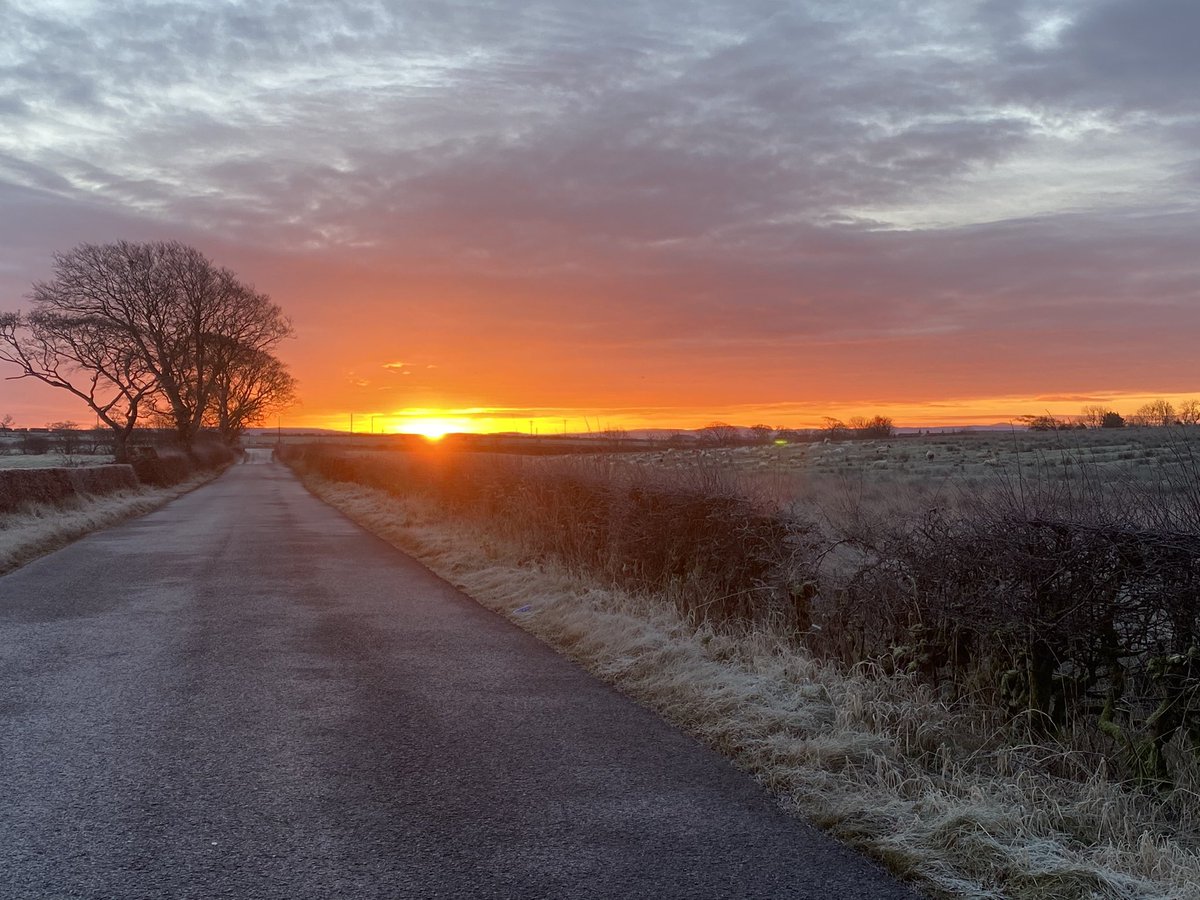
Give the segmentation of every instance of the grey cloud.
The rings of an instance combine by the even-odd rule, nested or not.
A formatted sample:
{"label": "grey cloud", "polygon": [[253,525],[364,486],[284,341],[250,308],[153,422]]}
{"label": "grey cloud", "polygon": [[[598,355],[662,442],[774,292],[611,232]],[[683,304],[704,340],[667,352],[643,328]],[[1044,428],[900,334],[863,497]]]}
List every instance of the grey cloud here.
{"label": "grey cloud", "polygon": [[[484,169],[491,180],[499,163],[513,163],[496,181],[521,181],[526,175],[555,183],[539,192],[548,207],[560,201],[568,214],[579,206],[579,195],[601,194],[599,227],[607,228],[603,207],[633,200],[632,223],[647,221],[637,200],[639,171],[652,180],[656,206],[682,202],[681,216],[697,227],[723,228],[721,208],[760,215],[763,205],[820,216],[829,206],[912,195],[930,182],[1011,153],[1024,136],[1022,123],[973,115],[971,93],[959,84],[962,65],[935,58],[892,69],[873,60],[875,44],[861,44],[860,23],[829,21],[787,5],[709,6],[649,4],[600,9],[580,4],[408,4],[360,10],[334,3],[275,4],[251,8],[172,5],[167,16],[129,5],[111,21],[71,30],[37,20],[78,67],[83,87],[132,111],[130,151],[160,160],[204,144],[235,158],[280,159],[282,167],[322,164],[280,153],[273,131],[307,131],[324,144],[343,143],[348,152],[406,140],[450,150],[448,164],[404,170],[403,151],[384,159],[399,184],[410,178],[416,192]],[[421,52],[445,61],[444,81],[420,89],[340,87],[340,76],[318,77],[322,63],[353,73],[356,58],[385,80]],[[209,79],[220,88],[245,77],[247,96],[217,116],[201,109],[154,110],[156,90],[176,83]],[[273,179],[245,181],[242,192],[260,193],[262,205],[290,203],[295,186]],[[277,77],[294,80],[310,64],[314,78],[296,88],[266,89]],[[688,199],[707,194],[711,213],[697,217]],[[54,57],[47,37],[39,61],[49,67]],[[936,123],[912,121],[935,110],[944,118]],[[353,174],[372,182],[384,173],[365,169]],[[150,112],[141,116],[135,101],[150,99]],[[712,48],[695,42],[706,34]]]}
{"label": "grey cloud", "polygon": [[0,309],[11,310],[20,305],[33,280],[49,275],[52,254],[83,242],[103,242],[118,239],[143,240],[176,238],[192,243],[202,243],[204,237],[191,228],[180,226],[169,227],[126,210],[114,209],[112,205],[97,198],[59,190],[61,184],[50,175],[43,177],[54,189],[34,188],[12,184],[3,177],[4,159],[0,158],[0,262]]}
{"label": "grey cloud", "polygon": [[998,96],[1012,96],[1069,107],[1107,110],[1115,115],[1160,114],[1183,115],[1194,119],[1198,114],[1195,85],[1200,78],[1200,54],[1196,53],[1195,36],[1200,30],[1200,6],[1188,0],[1108,0],[1079,6],[1070,25],[1062,31],[1057,45],[1039,50],[1011,43],[1003,59],[1009,70],[996,80]]}
{"label": "grey cloud", "polygon": [[26,118],[32,113],[27,103],[15,94],[8,94],[6,95],[0,95],[0,120],[7,119],[10,121],[17,118]]}
{"label": "grey cloud", "polygon": [[1171,95],[1182,89],[1190,90],[1194,101],[1194,86],[1200,79],[1200,55],[1197,51],[1196,37],[1200,32],[1200,6],[1190,0],[1140,0],[1111,0],[1096,6],[1093,12],[1079,21],[1064,37],[1064,50],[1075,56],[1084,74],[1104,84],[1135,86],[1141,102],[1154,102],[1150,88],[1166,89]]}
{"label": "grey cloud", "polygon": [[129,5],[75,24],[23,14],[0,35],[25,55],[0,73],[5,95],[96,110],[125,130],[114,143],[98,142],[87,157],[65,149],[5,150],[13,178],[40,189],[44,209],[82,208],[135,231],[156,220],[280,249],[337,252],[350,245],[364,265],[466,280],[547,283],[589,322],[623,321],[640,304],[642,335],[721,333],[785,339],[940,328],[969,332],[1014,319],[1063,327],[1088,304],[1109,324],[1127,322],[1132,301],[1167,307],[1196,298],[1187,240],[1194,233],[1195,209],[1145,215],[1136,196],[1114,214],[1082,211],[932,232],[883,232],[846,211],[922,201],[955,181],[1021,157],[1034,128],[1014,105],[1063,116],[1099,107],[1177,142],[1186,127],[1165,113],[1194,113],[1195,56],[1188,56],[1181,35],[1195,33],[1195,5],[1180,1],[1065,6],[1075,19],[1055,47],[1038,50],[1024,41],[1031,17],[1055,6],[1005,2],[901,4],[477,2],[309,3]]}

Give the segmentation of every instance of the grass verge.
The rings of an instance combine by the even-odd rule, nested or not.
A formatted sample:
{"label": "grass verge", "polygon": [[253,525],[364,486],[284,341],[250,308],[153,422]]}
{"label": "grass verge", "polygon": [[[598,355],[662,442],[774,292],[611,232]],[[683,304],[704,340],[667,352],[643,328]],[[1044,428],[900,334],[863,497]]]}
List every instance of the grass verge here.
{"label": "grass verge", "polygon": [[181,483],[168,487],[148,487],[101,496],[73,499],[62,506],[41,505],[19,512],[0,514],[0,576],[38,557],[54,551],[90,533],[148,513],[214,479],[225,470],[202,470]]}
{"label": "grass verge", "polygon": [[1110,780],[1101,757],[1081,756],[1067,747],[1007,743],[967,704],[949,705],[912,677],[822,663],[763,629],[719,630],[690,624],[671,603],[611,587],[543,561],[531,562],[516,543],[475,523],[451,517],[430,501],[310,476],[304,478],[309,489],[365,527],[418,558],[440,575],[727,756],[773,791],[786,805],[875,857],[934,897],[1059,898],[1135,898],[1185,900],[1199,896],[1200,826],[1150,794]]}

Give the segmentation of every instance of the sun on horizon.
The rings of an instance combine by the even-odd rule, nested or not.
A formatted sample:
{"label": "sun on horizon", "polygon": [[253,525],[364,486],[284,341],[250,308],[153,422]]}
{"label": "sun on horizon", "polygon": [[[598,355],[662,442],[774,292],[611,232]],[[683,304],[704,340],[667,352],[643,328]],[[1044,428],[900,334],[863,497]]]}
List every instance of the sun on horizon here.
{"label": "sun on horizon", "polygon": [[419,434],[432,442],[438,442],[448,434],[470,432],[476,431],[470,420],[450,417],[434,416],[425,416],[417,418],[402,418],[391,420],[385,429],[385,433],[400,434]]}

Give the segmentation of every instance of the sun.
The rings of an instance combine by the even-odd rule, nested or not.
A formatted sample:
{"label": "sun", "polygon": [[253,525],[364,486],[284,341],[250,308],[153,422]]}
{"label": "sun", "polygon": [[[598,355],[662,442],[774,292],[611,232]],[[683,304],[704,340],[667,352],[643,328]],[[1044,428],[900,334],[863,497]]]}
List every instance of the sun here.
{"label": "sun", "polygon": [[418,434],[433,442],[439,441],[448,433],[466,430],[461,422],[457,420],[441,418],[411,418],[403,421],[393,426],[392,430],[402,433]]}

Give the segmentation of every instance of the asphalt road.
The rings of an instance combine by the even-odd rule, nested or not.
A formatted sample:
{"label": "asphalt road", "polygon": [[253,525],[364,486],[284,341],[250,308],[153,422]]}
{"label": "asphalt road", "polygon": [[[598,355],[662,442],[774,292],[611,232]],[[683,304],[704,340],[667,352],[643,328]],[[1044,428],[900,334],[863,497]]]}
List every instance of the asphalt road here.
{"label": "asphalt road", "polygon": [[239,465],[215,482],[131,523],[98,533],[0,578],[0,898],[21,898],[717,898],[899,898],[912,896],[873,865],[784,813],[744,774],[310,496],[281,465]]}

